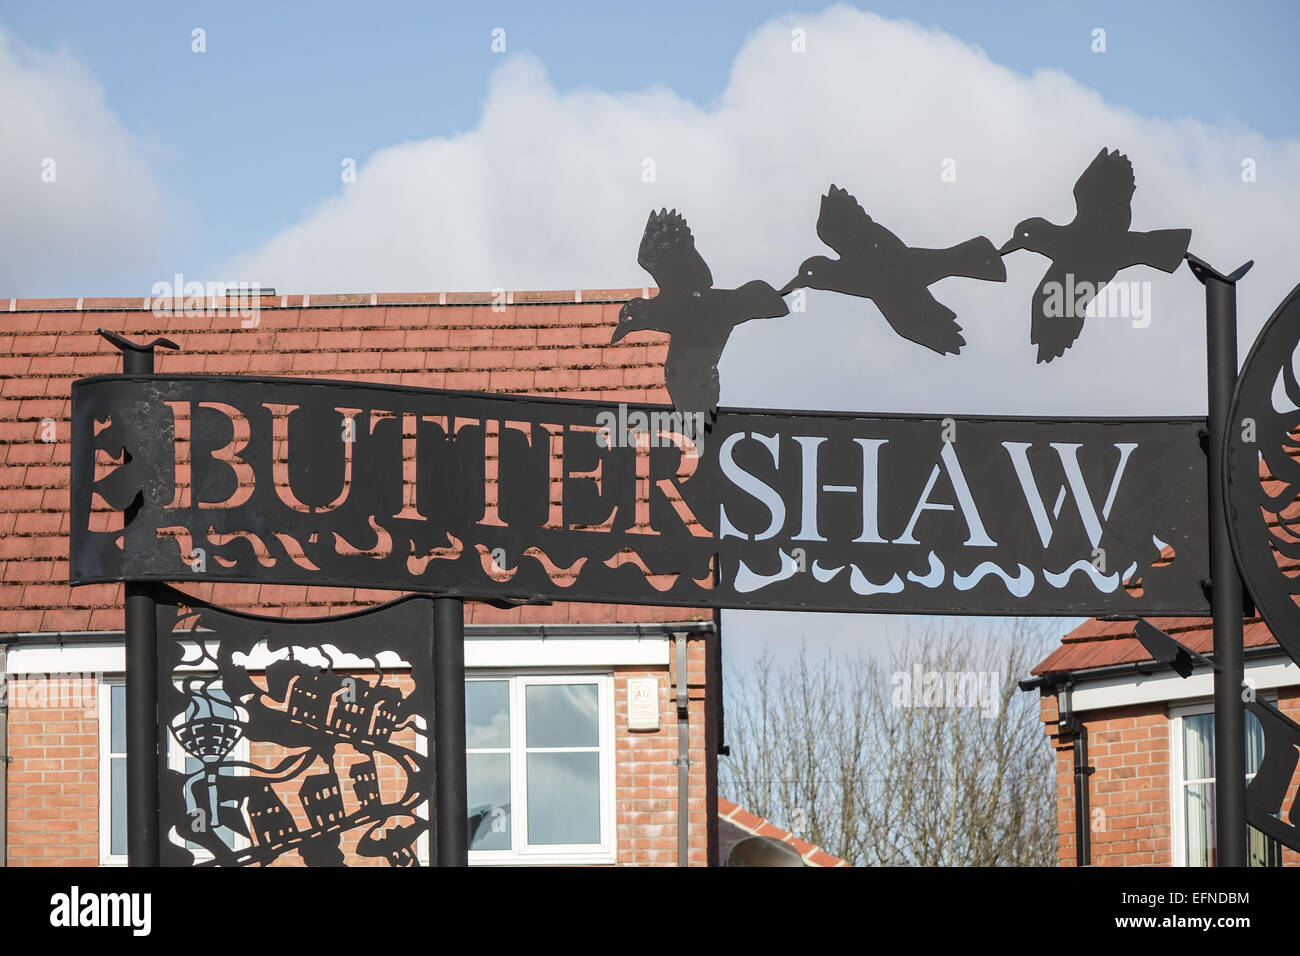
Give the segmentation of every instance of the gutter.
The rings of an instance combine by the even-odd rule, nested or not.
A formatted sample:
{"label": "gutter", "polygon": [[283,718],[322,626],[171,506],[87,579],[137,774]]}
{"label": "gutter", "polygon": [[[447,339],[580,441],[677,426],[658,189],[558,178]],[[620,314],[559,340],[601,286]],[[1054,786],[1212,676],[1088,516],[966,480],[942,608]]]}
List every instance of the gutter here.
{"label": "gutter", "polygon": [[[1053,689],[1068,683],[1081,683],[1133,676],[1148,677],[1158,673],[1175,673],[1171,666],[1151,660],[1145,660],[1082,670],[1053,672],[1026,678],[1017,683],[1021,691],[1044,690],[1050,694]],[[1278,657],[1285,657],[1285,653],[1278,644],[1267,644],[1245,649],[1244,660],[1249,661]],[[1213,652],[1202,656],[1209,660],[1214,660]]]}
{"label": "gutter", "polygon": [[[559,638],[582,637],[671,637],[679,633],[691,636],[701,636],[716,633],[716,624],[711,621],[691,622],[659,622],[635,624],[497,624],[465,625],[466,638],[526,637]],[[0,648],[9,645],[40,646],[38,645],[119,642],[124,639],[124,631],[119,629],[103,631],[55,631],[0,634]]]}

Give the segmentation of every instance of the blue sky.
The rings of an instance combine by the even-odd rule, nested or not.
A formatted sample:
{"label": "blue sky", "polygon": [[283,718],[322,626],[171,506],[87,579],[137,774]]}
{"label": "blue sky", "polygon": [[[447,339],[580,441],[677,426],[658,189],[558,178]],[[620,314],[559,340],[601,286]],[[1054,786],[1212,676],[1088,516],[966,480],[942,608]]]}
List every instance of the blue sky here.
{"label": "blue sky", "polygon": [[[1300,116],[1293,45],[1300,23],[1297,3],[877,3],[837,9],[766,2],[646,4],[195,4],[12,3],[0,10],[0,210],[0,296],[146,295],[160,278],[255,279],[289,293],[642,286],[634,252],[648,207],[683,208],[721,286],[761,276],[779,284],[814,246],[815,197],[832,181],[852,187],[874,215],[915,245],[939,245],[987,232],[998,244],[1023,216],[1070,217],[1072,182],[1102,144],[1127,150],[1137,171],[1134,228],[1193,227],[1193,250],[1226,271],[1251,257],[1258,265],[1239,290],[1243,351],[1280,297],[1300,279]],[[986,414],[1196,414],[1205,411],[1200,289],[1188,274],[1159,279],[1151,328],[1088,332],[1063,363],[1034,364],[1023,311],[1043,264],[1028,252],[1007,257],[1008,284],[935,285],[962,317],[969,347],[957,365],[916,352],[862,303],[813,294],[803,324],[751,323],[733,336],[721,366],[724,405]],[[729,656],[742,659],[764,642],[848,649],[901,634],[905,619],[729,613]],[[59,158],[58,189],[43,185],[36,172],[47,155]],[[942,186],[936,171],[948,155],[961,161],[958,185]],[[808,26],[808,54],[791,58],[790,30]],[[652,153],[660,165],[656,184],[640,181],[640,161]],[[343,185],[340,162],[355,159],[360,181]],[[1243,158],[1258,159],[1258,182],[1242,182]],[[191,52],[193,29],[205,30],[206,53]],[[506,53],[492,52],[493,29],[505,29]],[[1093,29],[1105,29],[1106,52],[1092,52]]]}
{"label": "blue sky", "polygon": [[[172,236],[180,270],[197,274],[292,225],[322,199],[340,191],[340,158],[353,157],[360,163],[384,146],[469,130],[480,120],[491,72],[503,59],[491,51],[491,30],[506,29],[507,56],[527,52],[539,57],[558,91],[587,87],[617,92],[662,85],[702,108],[717,102],[745,37],[771,16],[824,8],[754,0],[743,2],[394,4],[326,1],[308,5],[252,3],[134,3],[128,8],[102,3],[8,4],[0,22],[19,42],[41,51],[66,50],[103,84],[108,105],[144,143],[167,190],[183,202],[186,227]],[[1025,74],[1046,67],[1062,70],[1113,103],[1153,118],[1194,117],[1208,122],[1243,125],[1270,137],[1300,135],[1300,100],[1295,95],[1294,39],[1300,32],[1300,4],[1183,2],[1000,3],[902,2],[855,4],[859,8],[936,27],[980,47],[995,61]],[[207,53],[191,52],[191,30],[206,30]],[[1092,29],[1106,29],[1106,53],[1091,52]],[[95,289],[96,294],[139,294],[124,275],[121,287]],[[28,293],[69,294],[66,289],[44,288]],[[885,95],[889,91],[861,90],[863,96]]]}

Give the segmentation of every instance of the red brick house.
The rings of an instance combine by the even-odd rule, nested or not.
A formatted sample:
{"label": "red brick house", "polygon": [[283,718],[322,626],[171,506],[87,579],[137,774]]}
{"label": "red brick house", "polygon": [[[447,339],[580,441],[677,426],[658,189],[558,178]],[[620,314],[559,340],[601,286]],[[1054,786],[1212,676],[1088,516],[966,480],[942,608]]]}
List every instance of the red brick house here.
{"label": "red brick house", "polygon": [[[573,293],[381,295],[263,297],[255,322],[225,311],[220,300],[202,300],[183,315],[158,315],[149,299],[0,300],[0,668],[6,691],[0,717],[0,817],[6,865],[115,864],[124,861],[124,762],[122,758],[123,586],[68,587],[70,384],[75,378],[120,371],[121,355],[94,331],[101,327],[138,340],[165,334],[181,348],[157,353],[158,373],[237,373],[296,376],[627,402],[665,402],[662,373],[667,336],[648,335],[609,345],[620,304],[643,290],[602,290]],[[466,608],[466,656],[469,708],[480,708],[483,725],[503,721],[514,733],[474,738],[475,712],[470,712],[470,802],[509,816],[513,825],[487,829],[471,848],[471,864],[560,863],[642,865],[718,864],[717,756],[722,744],[719,619],[709,610],[560,603],[503,610],[470,602]],[[580,688],[596,702],[579,798],[569,794],[564,811],[586,821],[584,840],[559,846],[530,831],[527,821],[542,819],[542,788],[528,786],[526,689],[560,685]],[[309,617],[343,613],[391,600],[395,592],[251,584],[188,585],[192,596],[223,606],[272,616]],[[629,686],[657,700],[657,718],[629,729]],[[257,811],[268,828],[283,827],[304,811],[267,805]],[[370,768],[360,768],[346,790],[383,786]],[[678,759],[689,759],[688,792],[678,791]],[[688,724],[686,753],[679,753],[678,726]],[[678,642],[686,646],[686,671],[677,668]],[[678,839],[684,827],[688,851],[681,860]]]}
{"label": "red brick house", "polygon": [[[1056,753],[1058,861],[1061,866],[1078,866],[1082,839],[1088,840],[1091,866],[1208,866],[1214,864],[1214,793],[1212,671],[1202,664],[1186,680],[1166,665],[1156,663],[1134,634],[1134,621],[1102,621],[1093,619],[1065,635],[1061,645],[1034,669],[1046,733]],[[1249,618],[1244,627],[1246,682],[1262,701],[1274,702],[1291,719],[1300,718],[1300,669],[1282,650],[1260,618]],[[1212,657],[1211,621],[1197,618],[1153,618],[1150,622],[1196,652]],[[1251,829],[1249,849],[1251,865],[1298,865],[1300,855]],[[1262,732],[1257,719],[1247,711],[1247,772],[1253,774],[1262,757]],[[1089,775],[1078,774],[1078,738],[1086,742],[1086,763],[1095,770]],[[1087,815],[1080,815],[1080,787],[1087,787]],[[1080,733],[1068,732],[1068,710],[1076,716]],[[1293,780],[1287,801],[1294,800],[1296,784]]]}

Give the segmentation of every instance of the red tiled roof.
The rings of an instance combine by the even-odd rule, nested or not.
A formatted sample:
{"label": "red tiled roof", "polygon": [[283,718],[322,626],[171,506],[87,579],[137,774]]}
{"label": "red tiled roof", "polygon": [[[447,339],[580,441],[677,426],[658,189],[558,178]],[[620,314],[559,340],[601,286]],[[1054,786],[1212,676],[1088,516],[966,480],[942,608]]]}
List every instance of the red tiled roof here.
{"label": "red tiled roof", "polygon": [[[1152,657],[1135,637],[1135,621],[1107,622],[1094,619],[1086,622],[1067,634],[1059,647],[1033,668],[1032,673],[1038,675],[1075,671],[1136,662],[1152,661]],[[1148,618],[1151,623],[1196,652],[1207,655],[1212,653],[1212,621],[1207,618]],[[1278,643],[1260,617],[1246,618],[1244,629],[1244,646],[1248,648]]]}
{"label": "red tiled roof", "polygon": [[[158,373],[271,374],[624,402],[667,402],[662,373],[668,336],[647,332],[613,345],[609,341],[621,303],[645,290],[512,293],[509,304],[495,310],[490,292],[263,297],[257,328],[243,329],[238,315],[155,316],[147,299],[94,299],[0,300],[0,632],[121,629],[122,585],[67,586],[70,385],[74,378],[120,371],[121,355],[95,332],[99,326],[137,339],[163,334],[180,344],[179,352],[159,350],[155,360]],[[193,587],[194,595],[226,606],[308,616],[339,613],[391,599],[396,592],[252,584],[210,584]],[[709,618],[712,613],[685,609],[563,603],[506,610],[470,603],[466,622],[641,622]],[[55,420],[57,441],[41,441],[43,420]]]}
{"label": "red tiled roof", "polygon": [[777,827],[764,818],[755,815],[741,808],[738,804],[719,796],[718,801],[718,818],[725,821],[750,834],[769,837],[788,844],[796,850],[808,866],[821,867],[847,867],[852,865],[844,860],[827,853],[819,847],[800,839],[789,832]]}

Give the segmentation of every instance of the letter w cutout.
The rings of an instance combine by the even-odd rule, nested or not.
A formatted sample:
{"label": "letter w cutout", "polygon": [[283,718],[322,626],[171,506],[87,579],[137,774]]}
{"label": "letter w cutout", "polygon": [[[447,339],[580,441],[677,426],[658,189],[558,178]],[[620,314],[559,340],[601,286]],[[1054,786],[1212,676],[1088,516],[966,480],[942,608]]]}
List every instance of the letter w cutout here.
{"label": "letter w cutout", "polygon": [[[1100,516],[1084,479],[1077,455],[1080,443],[1053,443],[1049,445],[1056,451],[1066,476],[1070,494],[1074,497],[1079,514],[1092,547],[1098,547],[1102,534],[1102,521],[1108,519],[1128,460],[1137,443],[1114,443],[1119,457]],[[1059,519],[1067,492],[1065,484],[1059,487],[1050,518],[1027,455],[1031,442],[1002,442],[1010,457],[1044,548],[1049,546],[1054,533],[1053,520]]]}

